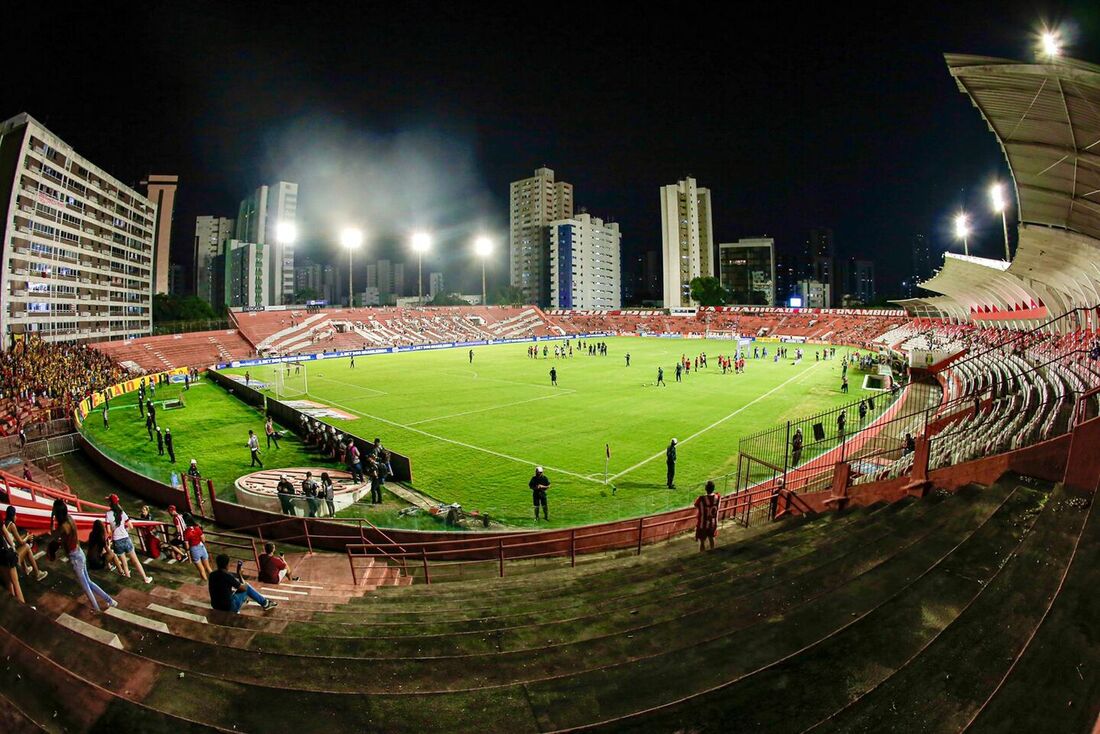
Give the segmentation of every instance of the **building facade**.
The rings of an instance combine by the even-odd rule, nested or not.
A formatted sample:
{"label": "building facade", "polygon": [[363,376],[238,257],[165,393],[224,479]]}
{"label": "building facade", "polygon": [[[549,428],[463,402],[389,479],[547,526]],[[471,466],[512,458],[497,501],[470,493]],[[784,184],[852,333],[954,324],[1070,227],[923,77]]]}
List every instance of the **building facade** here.
{"label": "building facade", "polygon": [[542,306],[550,305],[550,222],[573,218],[573,187],[569,183],[557,181],[553,170],[544,167],[536,170],[533,177],[513,182],[510,186],[510,231],[509,238],[510,284],[522,290],[527,301]]}
{"label": "building facade", "polygon": [[[815,280],[829,286],[831,299],[841,290],[842,280],[838,278],[838,271],[834,236],[832,228],[817,227],[810,230],[804,246],[803,257],[802,279]],[[831,308],[834,304],[830,301],[826,306]]]}
{"label": "building facade", "polygon": [[5,350],[16,340],[33,335],[48,341],[88,342],[145,336],[152,331],[153,249],[156,205],[76,153],[72,148],[26,113],[0,123],[0,204],[3,208],[2,269],[0,276],[0,332]]}
{"label": "building facade", "polygon": [[664,307],[690,307],[692,303],[690,292],[690,281],[695,278],[715,275],[711,197],[708,189],[698,187],[695,179],[689,177],[675,184],[661,187],[660,198],[662,229],[663,296]]}
{"label": "building facade", "polygon": [[271,294],[270,263],[266,245],[232,239],[227,241],[224,253],[224,304],[229,307],[254,307],[270,305]]}
{"label": "building facade", "polygon": [[436,295],[444,291],[444,278],[442,272],[431,272],[429,275],[428,299],[434,299]]}
{"label": "building facade", "polygon": [[844,269],[844,292],[841,299],[841,305],[845,307],[854,307],[866,305],[873,303],[877,296],[875,284],[875,268],[872,260],[849,258]]}
{"label": "building facade", "polygon": [[150,175],[139,184],[145,188],[145,196],[156,206],[156,217],[154,227],[154,246],[153,255],[154,293],[171,293],[169,267],[171,260],[171,238],[174,214],[174,200],[178,184],[178,175]]}
{"label": "building facade", "polygon": [[196,218],[194,241],[194,283],[196,295],[212,304],[216,304],[224,301],[215,297],[215,282],[222,279],[224,267],[216,268],[214,260],[222,251],[225,242],[233,238],[235,219],[211,216],[200,216]]}
{"label": "building facade", "polygon": [[730,304],[737,305],[776,306],[776,270],[774,238],[741,238],[737,243],[719,244],[719,276],[722,287],[730,293]]}
{"label": "building facade", "polygon": [[265,305],[293,304],[295,287],[294,274],[294,241],[281,241],[277,235],[279,223],[296,223],[298,184],[281,181],[271,186],[261,186],[240,204],[235,229],[235,240],[265,245],[265,253],[269,260],[268,267],[271,278],[269,293],[270,302]]}
{"label": "building facade", "polygon": [[798,282],[798,293],[797,297],[801,299],[801,307],[806,308],[828,308],[831,301],[831,286],[816,280],[811,279],[807,279]]}
{"label": "building facade", "polygon": [[618,223],[607,223],[586,213],[571,218],[554,221],[550,225],[550,271],[551,307],[569,309],[619,309],[622,304],[621,256],[621,235]]}

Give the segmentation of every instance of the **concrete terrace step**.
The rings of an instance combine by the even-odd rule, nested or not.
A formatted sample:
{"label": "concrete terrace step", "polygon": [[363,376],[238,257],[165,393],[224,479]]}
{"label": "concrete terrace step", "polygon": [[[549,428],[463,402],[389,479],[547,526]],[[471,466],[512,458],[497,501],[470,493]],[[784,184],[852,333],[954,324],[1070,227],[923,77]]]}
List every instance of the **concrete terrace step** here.
{"label": "concrete terrace step", "polygon": [[102,644],[119,649],[123,649],[123,645],[117,635],[94,625],[76,618],[64,612],[57,619],[57,623],[62,626]]}

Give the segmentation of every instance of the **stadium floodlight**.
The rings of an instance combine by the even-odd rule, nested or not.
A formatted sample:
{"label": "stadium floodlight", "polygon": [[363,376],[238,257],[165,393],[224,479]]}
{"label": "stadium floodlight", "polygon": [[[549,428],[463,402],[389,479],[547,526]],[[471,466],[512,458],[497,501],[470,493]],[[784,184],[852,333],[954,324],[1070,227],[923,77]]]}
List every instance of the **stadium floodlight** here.
{"label": "stadium floodlight", "polygon": [[1005,249],[1006,261],[1011,262],[1011,258],[1007,228],[1007,203],[1004,197],[1004,188],[1002,184],[998,182],[993,184],[990,190],[991,200],[994,211],[1001,213]]}
{"label": "stadium floodlight", "polygon": [[353,293],[353,271],[352,260],[353,252],[361,246],[363,239],[363,233],[359,228],[353,227],[345,227],[341,232],[340,238],[342,246],[348,251],[349,262],[348,269],[349,290],[348,299],[348,307],[352,308],[354,304]]}
{"label": "stadium floodlight", "polygon": [[493,242],[488,236],[478,236],[474,242],[474,250],[481,260],[482,278],[482,306],[487,305],[486,290],[486,260],[493,250]]}
{"label": "stadium floodlight", "polygon": [[276,241],[281,244],[293,244],[297,238],[297,229],[296,224],[292,221],[280,221],[276,223],[275,232]]}
{"label": "stadium floodlight", "polygon": [[432,240],[430,234],[424,231],[414,232],[411,238],[411,245],[413,250],[417,253],[418,267],[418,304],[423,307],[422,270],[422,258],[424,253],[430,249]]}
{"label": "stadium floodlight", "polygon": [[1062,44],[1060,36],[1056,31],[1046,30],[1041,35],[1041,47],[1043,55],[1050,59],[1058,58],[1061,54]]}
{"label": "stadium floodlight", "polygon": [[967,215],[964,211],[956,215],[954,222],[955,228],[955,237],[962,240],[964,244],[964,253],[969,256],[968,241],[968,237],[970,233],[970,228]]}

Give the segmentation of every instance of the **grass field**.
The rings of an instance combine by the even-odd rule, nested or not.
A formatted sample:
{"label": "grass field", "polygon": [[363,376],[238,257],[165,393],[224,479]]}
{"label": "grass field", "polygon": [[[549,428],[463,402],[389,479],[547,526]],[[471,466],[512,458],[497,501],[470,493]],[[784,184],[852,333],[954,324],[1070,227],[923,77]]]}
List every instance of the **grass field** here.
{"label": "grass field", "polygon": [[[301,376],[285,378],[288,390],[309,392],[295,397],[318,401],[357,417],[334,424],[366,438],[380,436],[386,445],[412,458],[415,488],[445,502],[455,501],[516,526],[534,526],[527,483],[535,464],[542,464],[553,484],[549,493],[551,526],[571,525],[644,514],[689,504],[705,480],[735,471],[738,437],[859,398],[861,373],[850,373],[851,393],[840,393],[842,348],[833,361],[814,362],[812,347],[807,361],[792,366],[793,360],[749,359],[745,375],[722,374],[714,357],[733,348],[729,341],[610,338],[608,355],[529,359],[526,343],[476,348],[472,365],[464,348],[359,358],[353,369],[347,359],[310,362]],[[674,365],[682,353],[710,355],[710,366],[675,382]],[[665,489],[665,447],[673,436],[679,440],[676,490]],[[273,366],[248,369],[253,379],[273,383]],[[664,366],[667,387],[655,387],[657,365]],[[605,444],[610,444],[609,484],[604,485]],[[558,369],[558,387],[550,385],[549,368]],[[631,367],[625,365],[625,354],[631,353]],[[243,430],[233,436],[243,445]]]}

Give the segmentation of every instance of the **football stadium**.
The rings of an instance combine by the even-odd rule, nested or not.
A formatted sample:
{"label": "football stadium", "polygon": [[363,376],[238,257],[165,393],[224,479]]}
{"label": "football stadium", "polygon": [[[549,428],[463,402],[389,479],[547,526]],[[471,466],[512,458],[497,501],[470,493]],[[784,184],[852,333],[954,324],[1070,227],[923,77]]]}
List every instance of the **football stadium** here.
{"label": "football stadium", "polygon": [[[1094,511],[1100,461],[1100,67],[1065,57],[1030,62],[949,53],[945,69],[1007,160],[1019,219],[1016,247],[1002,260],[949,252],[917,294],[880,309],[727,305],[684,308],[562,309],[532,305],[402,306],[281,305],[230,310],[230,328],[76,344],[23,334],[6,350],[1,482],[5,592],[0,594],[0,727],[3,731],[724,732],[1091,732],[1100,716],[1100,519]],[[80,389],[59,399],[18,388],[59,372],[80,377]]]}

